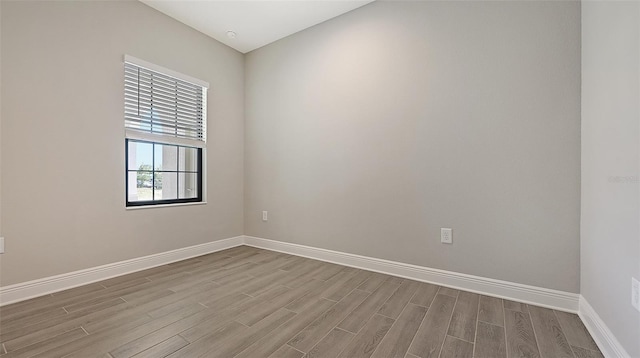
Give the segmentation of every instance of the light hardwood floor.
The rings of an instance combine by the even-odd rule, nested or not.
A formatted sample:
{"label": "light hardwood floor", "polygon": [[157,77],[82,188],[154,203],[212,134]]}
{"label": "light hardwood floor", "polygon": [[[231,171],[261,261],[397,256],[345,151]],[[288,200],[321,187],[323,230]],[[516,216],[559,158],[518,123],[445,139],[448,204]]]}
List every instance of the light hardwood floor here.
{"label": "light hardwood floor", "polygon": [[1,357],[243,357],[247,358],[266,357],[488,357],[603,357],[576,315],[381,274],[249,247],[243,246],[17,303],[0,308],[0,353]]}

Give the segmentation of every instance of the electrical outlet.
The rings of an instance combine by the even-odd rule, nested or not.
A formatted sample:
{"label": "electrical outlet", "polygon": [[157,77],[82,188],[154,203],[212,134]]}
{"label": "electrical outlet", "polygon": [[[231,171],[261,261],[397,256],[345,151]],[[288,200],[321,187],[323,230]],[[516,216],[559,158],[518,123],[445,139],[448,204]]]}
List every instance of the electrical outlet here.
{"label": "electrical outlet", "polygon": [[441,228],[441,243],[450,244],[452,244],[452,229],[450,228]]}
{"label": "electrical outlet", "polygon": [[262,211],[262,221],[266,221],[264,222],[268,221],[268,211]]}
{"label": "electrical outlet", "polygon": [[5,252],[4,237],[0,237],[0,254],[4,253]]}
{"label": "electrical outlet", "polygon": [[632,304],[633,306],[636,310],[640,311],[640,282],[632,276]]}

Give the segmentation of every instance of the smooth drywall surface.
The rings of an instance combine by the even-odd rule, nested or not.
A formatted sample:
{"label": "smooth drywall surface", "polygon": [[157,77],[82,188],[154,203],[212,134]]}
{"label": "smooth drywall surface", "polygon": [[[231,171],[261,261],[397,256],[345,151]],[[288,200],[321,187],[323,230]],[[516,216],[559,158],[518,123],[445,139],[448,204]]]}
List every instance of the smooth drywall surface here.
{"label": "smooth drywall surface", "polygon": [[[6,238],[7,251],[2,258],[2,286],[231,237],[243,234],[243,55],[137,1],[80,1],[6,2],[2,1],[2,233]],[[123,62],[124,53],[209,82],[211,86],[208,96],[207,205],[131,210],[125,210]]]}
{"label": "smooth drywall surface", "polygon": [[[401,2],[373,3],[247,54],[245,61],[245,234],[572,292],[579,291],[580,99],[580,2]],[[453,228],[453,245],[440,244],[440,227]],[[261,221],[262,210],[269,210],[269,221]]]}
{"label": "smooth drywall surface", "polygon": [[631,357],[640,357],[640,313],[633,308],[631,302],[631,276],[640,279],[640,179],[639,164],[640,156],[640,2],[619,2],[583,1],[582,6],[582,195],[581,238],[581,293],[594,309],[624,347]]}
{"label": "smooth drywall surface", "polygon": [[[2,104],[2,64],[2,47],[0,44],[0,237],[2,237],[2,204],[1,206],[2,200],[2,174],[1,176],[2,170],[2,110],[1,112]],[[2,38],[2,10],[2,3],[0,0],[0,43]],[[0,283],[1,281],[3,263],[3,259],[2,259],[4,255],[0,254]]]}

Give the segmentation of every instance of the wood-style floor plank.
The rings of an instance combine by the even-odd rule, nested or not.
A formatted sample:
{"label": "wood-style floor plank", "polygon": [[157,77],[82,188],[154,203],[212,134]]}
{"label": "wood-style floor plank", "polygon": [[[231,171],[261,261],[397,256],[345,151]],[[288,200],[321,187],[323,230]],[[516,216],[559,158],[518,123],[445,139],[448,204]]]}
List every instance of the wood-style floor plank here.
{"label": "wood-style floor plank", "polygon": [[456,299],[447,295],[437,294],[436,297],[429,308],[425,317],[409,349],[409,353],[422,358],[435,358],[439,356],[446,334],[454,307]]}
{"label": "wood-style floor plank", "polygon": [[582,347],[572,346],[572,349],[576,358],[604,358],[604,356],[600,351],[596,351],[583,348]]}
{"label": "wood-style floor plank", "polygon": [[571,345],[595,351],[600,351],[579,317],[575,314],[557,311],[555,311],[556,316],[568,341]]}
{"label": "wood-style floor plank", "polygon": [[238,247],[51,294],[0,308],[0,357],[99,357],[103,358],[148,357],[189,357],[196,356],[233,358],[279,357],[285,358],[316,357],[464,357],[473,355],[477,358],[544,357],[601,358],[601,354],[578,316],[416,281],[245,246]]}
{"label": "wood-style floor plank", "polygon": [[457,298],[460,291],[458,290],[443,286],[439,288],[438,293],[439,294],[450,296],[456,298]]}
{"label": "wood-style floor plank", "polygon": [[470,342],[474,342],[477,317],[479,300],[479,294],[462,291],[458,294],[458,298],[453,312],[451,321],[449,326],[448,335]]}
{"label": "wood-style floor plank", "polygon": [[322,297],[333,301],[338,301],[344,297],[348,294],[355,288],[359,285],[366,281],[373,273],[368,271],[358,270],[356,274],[348,279],[344,284],[335,286],[329,289],[321,295]]}
{"label": "wood-style floor plank", "polygon": [[[17,335],[10,336],[3,340],[3,344],[6,350],[11,351],[17,350],[58,335],[63,332],[77,328],[85,325],[93,320],[99,320],[116,315],[128,317],[128,325],[135,321],[140,317],[134,315],[123,314],[121,306],[112,307],[84,316],[76,316],[71,313],[68,321],[63,321],[59,323],[51,325],[44,323],[41,327],[28,326],[16,332]],[[150,317],[143,318],[148,321]]]}
{"label": "wood-style floor plank", "polygon": [[284,345],[275,352],[268,357],[270,358],[300,358],[304,356],[304,353],[297,350],[287,345]]}
{"label": "wood-style floor plank", "polygon": [[221,307],[218,309],[209,309],[212,314],[200,321],[191,325],[191,327],[181,332],[180,335],[188,341],[193,342],[203,337],[213,330],[217,329],[222,325],[238,316],[243,312],[250,309],[263,300],[268,300],[280,294],[280,289],[288,290],[286,288],[278,286],[258,297],[236,302],[226,307]]}
{"label": "wood-style floor plank", "polygon": [[113,329],[86,336],[63,346],[61,346],[40,355],[36,355],[36,357],[50,357],[54,356],[77,357],[83,357],[92,356],[101,353],[107,353],[112,347],[120,345],[128,341],[136,339],[150,333],[185,317],[193,315],[203,310],[204,306],[190,305],[181,310],[160,318],[135,326],[125,323],[121,326]]}
{"label": "wood-style floor plank", "polygon": [[379,310],[379,309],[400,286],[397,282],[391,281],[386,281],[381,285],[372,293],[337,326],[340,328],[354,333],[358,333],[360,329],[364,326],[369,318]]}
{"label": "wood-style floor plank", "polygon": [[368,279],[356,288],[368,292],[373,292],[384,282],[390,277],[384,274],[376,273],[375,272],[370,274]]}
{"label": "wood-style floor plank", "polygon": [[519,312],[528,313],[528,309],[526,304],[505,299],[504,301],[503,299],[504,309],[506,310],[510,310]]}
{"label": "wood-style floor plank", "polygon": [[268,334],[277,329],[297,315],[296,313],[283,309],[281,309],[257,323],[246,331],[245,335],[233,337],[225,342],[218,348],[216,350],[211,356],[226,357],[232,357],[246,349],[254,342],[259,340]]}
{"label": "wood-style floor plank", "polygon": [[531,319],[540,351],[542,357],[573,358],[573,353],[556,317],[553,311],[550,309],[528,305]]}
{"label": "wood-style floor plank", "polygon": [[189,344],[189,343],[180,336],[176,335],[145,350],[139,353],[131,356],[137,358],[162,358],[167,356],[175,352]]}
{"label": "wood-style floor plank", "polygon": [[418,282],[415,281],[405,280],[396,291],[383,305],[378,311],[378,314],[384,315],[393,319],[397,319],[416,291],[418,287]]}
{"label": "wood-style floor plank", "polygon": [[328,334],[305,355],[305,358],[337,357],[340,352],[344,350],[349,343],[355,336],[355,334],[346,331],[338,328],[335,328]]}
{"label": "wood-style floor plank", "polygon": [[387,333],[395,321],[388,317],[377,314],[375,314],[366,324],[362,329],[338,357],[345,358],[369,358]]}
{"label": "wood-style floor plank", "polygon": [[[326,296],[328,292],[333,292],[337,288],[344,288],[349,280],[356,274],[356,270],[352,269],[350,270],[343,270],[321,284],[317,285],[316,287],[292,302],[285,307],[288,309],[297,312],[308,308],[309,304],[320,298],[328,298]],[[354,282],[350,289],[354,288],[360,283]]]}
{"label": "wood-style floor plank", "polygon": [[50,350],[57,347],[87,336],[87,333],[81,328],[76,328],[76,329],[69,331],[45,340],[11,352],[4,356],[7,358],[30,357]]}
{"label": "wood-style floor plank", "polygon": [[256,307],[243,313],[238,318],[237,316],[236,321],[250,327],[269,315],[292,302],[298,297],[308,292],[311,288],[317,284],[318,282],[310,281],[302,286],[293,289],[289,289],[285,292],[269,300],[266,300],[258,303]]}
{"label": "wood-style floor plank", "polygon": [[302,352],[306,353],[329,332],[347,315],[365,300],[370,294],[360,290],[355,290],[347,296],[325,312],[288,342],[288,345]]}
{"label": "wood-style floor plank", "polygon": [[418,288],[415,293],[410,302],[414,304],[419,305],[425,307],[430,307],[431,303],[435,297],[440,287],[440,286],[435,285],[428,283],[420,282]]}
{"label": "wood-style floor plank", "polygon": [[480,296],[478,315],[478,320],[484,322],[499,326],[504,326],[504,316],[502,299],[493,297],[485,296]]}
{"label": "wood-style floor plank", "polygon": [[248,329],[248,327],[234,321],[233,321],[226,324],[214,331],[201,338],[201,339],[186,346],[168,356],[172,358],[181,357],[199,357],[213,354],[219,345],[223,344],[227,340],[240,335]]}
{"label": "wood-style floor plank", "polygon": [[[283,309],[274,313],[251,328],[247,327],[242,329],[225,339],[214,338],[214,334],[209,333],[178,352],[176,352],[176,356],[187,356],[185,357],[197,356],[205,354],[209,357],[232,357],[239,353],[248,347],[254,342],[259,340],[276,329],[296,315],[295,313]],[[238,322],[233,321],[234,324]]]}
{"label": "wood-style floor plank", "polygon": [[528,312],[524,312],[509,310],[505,310],[505,320],[507,351],[507,356],[510,358],[518,357],[519,358],[535,358],[540,357],[540,355],[532,325]]}
{"label": "wood-style floor plank", "polygon": [[427,312],[427,308],[409,303],[404,309],[396,321],[373,354],[373,357],[384,358],[403,358],[406,354],[413,339],[419,327]]}
{"label": "wood-style floor plank", "polygon": [[287,329],[275,330],[253,344],[236,356],[236,358],[243,358],[266,357],[272,354],[292,338],[301,330],[312,322],[323,313],[336,303],[325,299],[319,299],[315,305],[304,311],[297,314],[294,318],[290,320]]}
{"label": "wood-style floor plank", "polygon": [[29,325],[35,325],[39,323],[45,321],[58,319],[63,318],[69,313],[63,308],[56,308],[54,309],[47,309],[40,312],[34,313],[28,316],[24,317],[16,317],[16,316],[8,318],[7,317],[3,318],[3,329],[9,330],[14,330],[22,326]]}
{"label": "wood-style floor plank", "polygon": [[181,334],[185,340],[193,342],[201,338],[210,332],[217,329],[230,322],[237,314],[253,304],[247,295],[240,294],[231,294],[230,297],[238,297],[235,301],[229,300],[226,307],[219,309],[207,309],[201,314],[190,316],[175,322],[140,338],[130,341],[110,352],[113,357],[125,357],[153,346],[156,342],[165,340],[174,335]]}
{"label": "wood-style floor plank", "polygon": [[474,357],[479,358],[506,358],[505,332],[504,327],[491,324],[482,321],[478,321]]}
{"label": "wood-style floor plank", "polygon": [[[82,325],[83,323],[96,316],[104,316],[104,311],[119,312],[126,303],[122,300],[118,299],[112,301],[108,301],[100,305],[92,306],[94,312],[80,311],[53,319],[39,323],[35,325],[27,325],[17,326],[10,330],[2,324],[0,331],[0,341],[5,343],[10,347],[9,350],[14,350],[24,346],[26,343],[45,339],[56,335],[63,331],[71,330]],[[114,307],[119,305],[121,307]]]}
{"label": "wood-style floor plank", "polygon": [[[314,274],[313,278],[324,281],[326,281],[348,268],[335,264],[327,263],[322,263],[321,268],[323,268]],[[349,267],[347,272],[351,272],[355,270]]]}
{"label": "wood-style floor plank", "polygon": [[440,356],[440,358],[473,358],[473,344],[448,335],[445,339]]}
{"label": "wood-style floor plank", "polygon": [[[203,321],[212,317],[219,317],[216,311],[209,310],[203,310],[204,314],[195,315],[191,315],[176,321],[165,326],[148,334],[129,340],[116,348],[109,351],[114,358],[127,357],[136,354],[152,347],[158,343],[166,340],[176,335],[181,333],[187,329],[196,325]],[[215,327],[215,329],[231,320],[221,320],[220,325]]]}

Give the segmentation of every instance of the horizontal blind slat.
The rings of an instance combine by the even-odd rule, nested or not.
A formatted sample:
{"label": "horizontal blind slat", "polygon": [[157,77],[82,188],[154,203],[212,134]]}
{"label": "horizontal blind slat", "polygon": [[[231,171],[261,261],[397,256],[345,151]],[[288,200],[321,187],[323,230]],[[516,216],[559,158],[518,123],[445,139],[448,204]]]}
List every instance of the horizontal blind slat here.
{"label": "horizontal blind slat", "polygon": [[152,87],[163,88],[173,90],[178,90],[186,94],[198,94],[202,90],[199,88],[194,88],[191,86],[187,86],[178,84],[156,77],[146,77],[141,75],[140,77],[137,77],[137,79],[142,86],[147,87]]}
{"label": "horizontal blind slat", "polygon": [[178,126],[184,129],[195,131],[201,130],[202,126],[198,123],[182,121],[176,121],[171,118],[165,118],[154,116],[155,117],[147,116],[141,116],[136,114],[132,114],[129,112],[125,112],[125,118],[138,121],[142,123],[148,123],[151,125],[158,124],[162,124],[174,126]]}
{"label": "horizontal blind slat", "polygon": [[137,108],[148,110],[154,110],[169,112],[173,113],[177,112],[194,117],[201,116],[202,113],[200,109],[195,107],[180,105],[173,105],[169,103],[164,102],[152,101],[144,99],[138,99],[126,98],[125,102]]}
{"label": "horizontal blind slat", "polygon": [[197,122],[202,122],[205,120],[201,117],[203,116],[187,114],[183,112],[177,111],[165,111],[160,108],[156,107],[151,108],[147,108],[143,106],[139,106],[127,105],[124,110],[132,115],[151,117],[149,118],[158,117],[162,117],[176,121]]}
{"label": "horizontal blind slat", "polygon": [[128,82],[134,82],[140,85],[141,88],[148,88],[155,87],[153,88],[163,89],[166,91],[177,91],[182,93],[186,95],[192,95],[196,96],[202,92],[202,88],[195,88],[191,86],[187,86],[178,84],[156,77],[146,77],[141,74],[141,76],[125,76],[125,80]]}
{"label": "horizontal blind slat", "polygon": [[189,96],[198,96],[202,93],[203,89],[194,89],[186,87],[176,86],[172,84],[157,80],[153,81],[144,78],[138,77],[125,77],[125,83],[131,83],[142,88],[149,88],[153,87],[158,89],[162,89],[169,92],[175,92],[177,91],[182,94]]}
{"label": "horizontal blind slat", "polygon": [[202,142],[206,141],[206,121],[205,114],[206,88],[192,83],[126,62],[124,72],[125,127],[131,129],[152,134],[168,135],[178,138],[196,140]]}
{"label": "horizontal blind slat", "polygon": [[178,94],[185,97],[191,97],[196,98],[201,97],[201,91],[194,91],[173,86],[165,85],[157,81],[155,82],[147,82],[140,79],[134,80],[130,79],[126,79],[124,82],[128,84],[132,83],[140,88],[148,91],[152,89],[158,91],[173,94]]}
{"label": "horizontal blind slat", "polygon": [[147,133],[153,135],[160,135],[169,137],[174,138],[188,139],[194,142],[193,145],[195,146],[199,146],[199,145],[195,143],[204,143],[201,141],[195,141],[193,137],[194,136],[184,135],[179,133],[177,134],[171,131],[171,132],[157,130],[151,131],[145,130],[141,130],[137,128],[133,127],[127,127],[127,130],[139,131],[140,132]]}
{"label": "horizontal blind slat", "polygon": [[176,94],[180,96],[198,99],[202,99],[202,93],[204,89],[200,87],[188,86],[190,87],[182,86],[176,86],[175,83],[172,83],[158,79],[151,81],[146,80],[144,76],[127,76],[125,79],[125,83],[130,84],[143,90],[149,91],[151,89],[157,90],[160,92],[164,92],[172,95]]}
{"label": "horizontal blind slat", "polygon": [[165,121],[160,120],[148,121],[134,117],[127,117],[126,120],[131,123],[137,123],[143,126],[136,126],[136,129],[143,129],[148,126],[149,127],[149,131],[153,131],[155,127],[159,128],[163,128],[171,130],[180,130],[196,134],[200,132],[199,128],[188,127],[177,125],[173,123]]}
{"label": "horizontal blind slat", "polygon": [[153,74],[161,78],[170,79],[168,80],[174,81],[179,84],[187,86],[193,86],[199,88],[207,88],[195,83],[194,83],[172,76],[156,71],[145,68],[131,63],[125,62],[125,71],[131,73],[138,72],[146,76],[150,74]]}
{"label": "horizontal blind slat", "polygon": [[198,106],[202,105],[202,98],[189,97],[182,95],[178,94],[178,95],[162,91],[155,89],[149,89],[131,86],[132,85],[125,85],[125,91],[128,93],[134,94],[139,97],[144,98],[155,98],[159,100],[165,99],[165,100]]}

